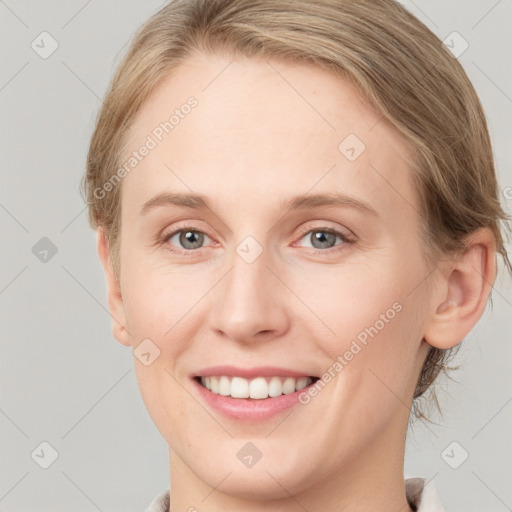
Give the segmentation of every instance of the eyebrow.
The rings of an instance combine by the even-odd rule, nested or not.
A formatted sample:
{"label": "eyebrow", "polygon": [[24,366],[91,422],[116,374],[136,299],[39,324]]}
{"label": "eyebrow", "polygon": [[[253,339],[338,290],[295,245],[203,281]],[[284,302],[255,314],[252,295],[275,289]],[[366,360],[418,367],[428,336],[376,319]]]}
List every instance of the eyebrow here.
{"label": "eyebrow", "polygon": [[[279,204],[283,209],[296,210],[326,206],[331,206],[350,207],[379,218],[378,212],[367,203],[357,198],[339,193],[330,193],[328,194],[303,194],[294,196],[287,201],[283,201]],[[192,193],[160,193],[149,200],[142,206],[140,214],[145,215],[157,207],[170,206],[179,206],[191,209],[200,210],[204,210],[211,209],[208,199],[204,195]]]}

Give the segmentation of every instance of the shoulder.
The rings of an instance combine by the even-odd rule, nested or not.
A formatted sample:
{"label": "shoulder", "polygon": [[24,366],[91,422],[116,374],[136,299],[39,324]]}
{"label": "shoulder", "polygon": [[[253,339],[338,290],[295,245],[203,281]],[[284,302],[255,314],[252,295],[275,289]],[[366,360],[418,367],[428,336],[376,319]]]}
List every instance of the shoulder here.
{"label": "shoulder", "polygon": [[170,489],[166,489],[166,490],[157,495],[144,512],[168,512],[170,505]]}
{"label": "shoulder", "polygon": [[434,481],[427,482],[427,479],[423,478],[409,478],[405,480],[406,496],[409,504],[412,509],[418,512],[445,512],[438,496]]}

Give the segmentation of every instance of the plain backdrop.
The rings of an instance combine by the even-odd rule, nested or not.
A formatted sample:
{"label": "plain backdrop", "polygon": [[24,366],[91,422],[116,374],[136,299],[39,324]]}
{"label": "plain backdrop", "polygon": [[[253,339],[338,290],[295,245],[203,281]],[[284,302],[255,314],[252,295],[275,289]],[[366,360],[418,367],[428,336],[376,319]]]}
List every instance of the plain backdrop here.
{"label": "plain backdrop", "polygon": [[[131,350],[112,339],[104,279],[79,189],[92,128],[112,73],[138,26],[163,5],[157,0],[94,0],[0,1],[0,118],[1,140],[0,165],[0,218],[1,240],[0,283],[1,344],[0,389],[0,511],[142,511],[156,494],[169,486],[168,448],[146,412],[135,381]],[[438,426],[414,422],[409,428],[404,475],[433,478],[446,510],[501,512],[512,509],[511,467],[512,391],[510,380],[512,365],[512,298],[510,277],[500,271],[493,290],[494,309],[491,316],[489,307],[456,356],[462,368],[452,374],[455,381],[440,381],[439,396],[444,415],[432,415]],[[503,204],[508,212],[512,206],[510,135],[512,126],[511,0],[404,0],[404,4],[442,39],[459,35],[456,44],[469,45],[459,58],[476,87],[487,114],[494,146]],[[40,53],[52,50],[52,45],[59,47],[44,59]]]}

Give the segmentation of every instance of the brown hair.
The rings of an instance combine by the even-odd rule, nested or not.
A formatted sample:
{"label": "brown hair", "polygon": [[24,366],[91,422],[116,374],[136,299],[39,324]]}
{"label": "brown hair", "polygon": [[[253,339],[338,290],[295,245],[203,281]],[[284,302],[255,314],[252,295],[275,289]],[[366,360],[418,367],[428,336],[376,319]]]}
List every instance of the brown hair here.
{"label": "brown hair", "polygon": [[[467,235],[481,227],[490,228],[496,240],[496,247],[508,270],[512,269],[502,237],[500,223],[510,220],[500,204],[491,145],[484,113],[476,93],[461,65],[430,30],[395,0],[174,0],[151,17],[137,32],[109,87],[90,143],[86,174],[82,183],[89,208],[89,221],[93,228],[102,227],[106,233],[112,256],[112,267],[117,276],[119,271],[120,202],[122,186],[114,186],[108,195],[103,187],[119,170],[127,135],[137,113],[148,96],[171,71],[195,52],[278,58],[318,65],[335,73],[355,86],[370,105],[408,141],[414,152],[413,175],[420,200],[426,256],[432,264],[448,254],[460,254],[464,249]],[[417,399],[431,386],[455,351],[431,347],[418,380],[414,395]]]}

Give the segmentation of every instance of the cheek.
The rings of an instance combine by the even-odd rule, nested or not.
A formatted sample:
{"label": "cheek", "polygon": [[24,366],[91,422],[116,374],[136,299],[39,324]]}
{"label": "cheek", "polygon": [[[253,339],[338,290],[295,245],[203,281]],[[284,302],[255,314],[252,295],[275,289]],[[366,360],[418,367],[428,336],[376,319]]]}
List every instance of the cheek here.
{"label": "cheek", "polygon": [[123,289],[123,299],[126,317],[127,327],[131,334],[135,345],[145,338],[152,338],[162,349],[166,346],[161,342],[165,339],[173,336],[173,332],[181,327],[181,319],[186,320],[187,314],[193,307],[197,299],[198,287],[200,282],[195,283],[185,282],[179,271],[172,272],[167,268],[156,269],[148,267],[147,262],[140,262],[127,260],[124,268],[126,278]]}
{"label": "cheek", "polygon": [[322,329],[313,337],[334,363],[324,371],[330,371],[337,376],[342,374],[344,392],[351,396],[361,396],[374,397],[369,401],[375,404],[379,397],[385,400],[393,397],[386,385],[401,396],[405,396],[415,370],[417,354],[422,338],[423,320],[428,302],[427,291],[424,285],[419,285],[423,276],[421,269],[403,271],[405,263],[396,259],[393,265],[369,267],[363,265],[351,268],[344,268],[327,276],[316,276],[313,285],[302,287],[299,293],[308,298],[308,307],[322,319],[320,323],[310,312],[308,317]]}
{"label": "cheek", "polygon": [[[163,273],[151,272],[130,273],[129,292],[125,300],[126,325],[130,333],[134,350],[134,363],[139,390],[145,406],[155,425],[165,439],[169,441],[169,426],[180,424],[181,420],[186,423],[198,412],[194,410],[195,402],[191,403],[180,382],[184,377],[179,370],[179,364],[193,337],[189,323],[193,315],[187,313],[198,299],[183,292],[183,282],[176,278],[166,278]],[[158,356],[147,366],[137,359],[136,353],[138,344],[148,339],[158,348]],[[181,432],[178,428],[177,432],[173,431],[173,443],[181,442]]]}
{"label": "cheek", "polygon": [[366,331],[376,324],[377,331],[389,330],[388,325],[395,322],[399,319],[407,289],[407,285],[403,283],[389,266],[385,269],[361,264],[341,265],[337,268],[324,269],[320,272],[310,272],[307,279],[303,279],[304,273],[297,277],[291,286],[298,295],[305,298],[304,318],[310,319],[310,325],[318,324],[321,333],[325,333],[324,342],[331,340],[335,349],[341,340],[349,340],[357,338],[364,342]]}

